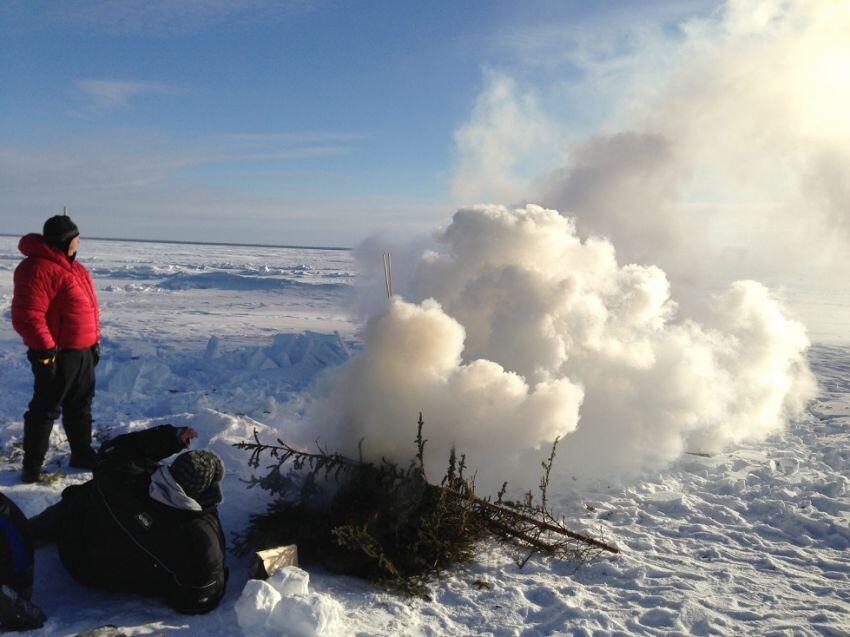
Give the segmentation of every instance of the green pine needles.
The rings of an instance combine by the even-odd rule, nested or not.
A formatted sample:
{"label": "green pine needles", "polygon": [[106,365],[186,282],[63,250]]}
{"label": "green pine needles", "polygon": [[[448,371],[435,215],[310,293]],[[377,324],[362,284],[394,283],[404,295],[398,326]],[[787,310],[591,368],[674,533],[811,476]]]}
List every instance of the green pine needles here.
{"label": "green pine needles", "polygon": [[254,431],[254,440],[235,444],[251,453],[249,464],[258,469],[266,453],[271,460],[265,475],[249,480],[249,487],[258,486],[276,496],[266,512],[252,517],[248,530],[236,537],[236,550],[243,553],[286,544],[297,544],[302,562],[320,564],[331,571],[362,577],[395,592],[425,597],[427,583],[455,565],[471,562],[480,543],[489,537],[516,547],[519,566],[537,553],[582,564],[602,551],[618,552],[617,548],[586,535],[570,531],[548,508],[547,491],[558,442],[556,438],[548,458],[543,463],[537,501],[529,491],[521,502],[505,502],[506,482],[495,501],[476,496],[474,476],[469,476],[465,456],[452,450],[440,484],[428,482],[424,458],[423,418],[420,413],[415,441],[416,457],[406,469],[383,458],[377,463],[351,458],[317,447],[315,452],[299,450],[279,438],[275,444],[264,444]]}

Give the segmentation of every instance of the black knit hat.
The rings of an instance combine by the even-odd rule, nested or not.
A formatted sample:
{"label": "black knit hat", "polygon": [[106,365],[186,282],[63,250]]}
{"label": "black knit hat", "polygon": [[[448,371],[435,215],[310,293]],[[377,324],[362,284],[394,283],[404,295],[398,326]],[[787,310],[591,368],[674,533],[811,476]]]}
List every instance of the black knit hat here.
{"label": "black knit hat", "polygon": [[195,500],[204,508],[216,505],[222,501],[222,496],[220,486],[224,473],[223,465],[219,457],[213,452],[204,450],[189,451],[178,456],[172,463],[170,467],[171,474],[187,495]]}
{"label": "black knit hat", "polygon": [[65,215],[57,215],[50,218],[44,223],[43,230],[43,236],[46,242],[51,246],[60,247],[66,246],[73,238],[79,235],[79,229],[69,216]]}

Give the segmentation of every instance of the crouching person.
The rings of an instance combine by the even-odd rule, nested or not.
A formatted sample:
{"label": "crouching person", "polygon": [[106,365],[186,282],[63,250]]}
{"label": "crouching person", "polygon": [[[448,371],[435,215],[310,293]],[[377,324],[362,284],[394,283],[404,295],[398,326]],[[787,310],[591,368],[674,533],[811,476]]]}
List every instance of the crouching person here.
{"label": "crouching person", "polygon": [[216,507],[222,500],[220,482],[223,476],[223,466],[218,456],[211,451],[188,451],[177,456],[170,466],[158,462],[188,447],[198,433],[192,429],[164,425],[148,430],[121,435],[101,446],[91,481],[64,489],[61,501],[29,521],[35,538],[57,541],[61,560],[70,573],[82,584],[112,591],[126,591],[163,597],[176,610],[183,613],[205,613],[216,607],[224,594],[228,573],[225,563],[225,542]]}

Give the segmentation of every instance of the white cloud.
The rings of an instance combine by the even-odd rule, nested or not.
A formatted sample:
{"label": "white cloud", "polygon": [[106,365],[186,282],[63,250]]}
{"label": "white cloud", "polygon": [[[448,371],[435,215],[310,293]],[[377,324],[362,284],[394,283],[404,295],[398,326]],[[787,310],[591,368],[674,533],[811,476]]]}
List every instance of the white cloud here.
{"label": "white cloud", "polygon": [[[347,187],[349,176],[324,169],[310,174],[304,162],[311,158],[354,152],[357,144],[342,141],[362,139],[355,133],[314,132],[285,134],[249,135],[243,140],[240,134],[166,140],[151,133],[97,142],[58,143],[47,149],[0,148],[0,220],[6,232],[27,232],[39,227],[48,212],[67,204],[81,219],[89,236],[164,238],[260,243],[350,246],[376,228],[387,227],[412,234],[431,228],[444,214],[445,206],[433,201],[379,196],[334,196],[325,194],[341,184]],[[255,184],[269,182],[275,187],[260,192]],[[270,173],[269,161],[274,162],[276,170]],[[305,179],[314,180],[305,187]]]}
{"label": "white cloud", "polygon": [[213,135],[212,139],[228,144],[236,144],[240,146],[250,146],[254,145],[267,146],[271,144],[284,145],[307,144],[336,144],[362,141],[366,136],[361,133],[325,131],[304,131],[302,132],[278,133],[236,133]]}
{"label": "white cloud", "polygon": [[563,13],[560,17],[550,16],[541,22],[539,9],[529,3],[525,19],[516,19],[490,36],[487,44],[498,53],[507,53],[511,61],[525,68],[560,69],[572,67],[586,71],[593,66],[617,59],[621,64],[626,52],[642,49],[645,55],[648,42],[658,38],[661,33],[696,15],[710,13],[719,4],[714,0],[658,0],[645,3],[616,3],[584,6],[579,13],[571,3],[563,3]]}
{"label": "white cloud", "polygon": [[237,27],[279,21],[310,10],[325,0],[124,0],[109,2],[98,0],[68,0],[58,3],[47,0],[9,0],[0,7],[0,14],[6,22],[29,28],[41,28],[57,25],[96,30],[112,34],[139,34],[163,37],[190,34],[223,25]]}
{"label": "white cloud", "polygon": [[166,85],[152,82],[134,81],[106,80],[84,79],[76,82],[77,88],[82,92],[83,96],[95,109],[105,111],[124,106],[132,99],[143,95],[160,94],[172,94],[176,92],[174,88]]}
{"label": "white cloud", "polygon": [[100,140],[77,141],[53,145],[48,149],[0,147],[0,181],[10,197],[33,184],[40,183],[74,191],[78,188],[117,191],[128,186],[152,183],[174,178],[177,171],[190,167],[214,164],[237,164],[249,162],[287,162],[301,159],[342,155],[353,152],[364,136],[356,133],[326,131],[258,134],[223,134],[195,137],[168,137],[151,130],[134,133],[125,133],[119,138],[113,136]]}

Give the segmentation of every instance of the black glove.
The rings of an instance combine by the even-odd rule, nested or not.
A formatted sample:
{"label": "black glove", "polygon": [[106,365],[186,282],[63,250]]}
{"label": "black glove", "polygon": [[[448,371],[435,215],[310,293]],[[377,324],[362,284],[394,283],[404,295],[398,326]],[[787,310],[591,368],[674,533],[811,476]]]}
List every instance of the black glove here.
{"label": "black glove", "polygon": [[27,356],[34,374],[38,374],[46,372],[53,376],[56,372],[56,361],[59,349],[55,347],[48,350],[38,350],[28,349]]}
{"label": "black glove", "polygon": [[100,358],[100,346],[99,341],[90,347],[90,349],[93,358],[94,366],[98,365]]}

